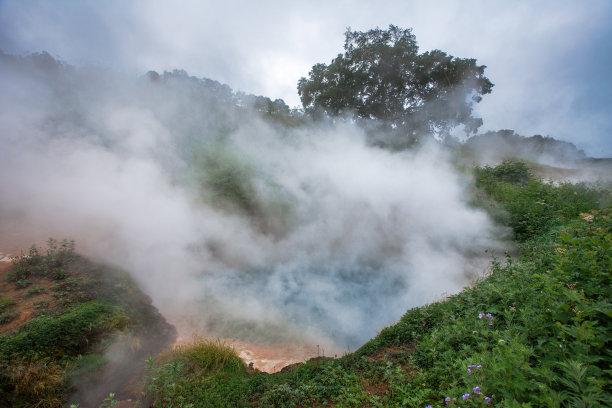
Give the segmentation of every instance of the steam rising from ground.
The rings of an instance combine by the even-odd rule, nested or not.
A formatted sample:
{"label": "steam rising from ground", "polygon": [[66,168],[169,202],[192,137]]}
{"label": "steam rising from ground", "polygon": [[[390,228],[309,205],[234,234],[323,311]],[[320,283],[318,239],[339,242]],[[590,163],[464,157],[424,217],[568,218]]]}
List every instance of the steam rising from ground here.
{"label": "steam rising from ground", "polygon": [[192,80],[171,78],[162,83],[145,78],[127,79],[107,74],[36,68],[2,64],[0,82],[4,94],[0,102],[0,220],[2,240],[26,245],[52,237],[76,239],[79,251],[129,270],[160,310],[187,337],[192,330],[209,335],[265,342],[297,340],[355,348],[383,326],[396,321],[407,308],[439,298],[442,294],[458,291],[487,266],[481,263],[484,249],[494,246],[495,229],[484,213],[468,207],[464,184],[443,153],[433,144],[415,152],[393,153],[367,145],[363,131],[349,123],[314,125],[287,131],[266,123],[247,110],[200,91]]}

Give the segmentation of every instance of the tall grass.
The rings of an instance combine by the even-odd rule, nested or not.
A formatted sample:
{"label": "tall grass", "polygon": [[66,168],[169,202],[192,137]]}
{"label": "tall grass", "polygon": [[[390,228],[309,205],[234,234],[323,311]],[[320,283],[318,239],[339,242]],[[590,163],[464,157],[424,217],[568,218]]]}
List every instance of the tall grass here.
{"label": "tall grass", "polygon": [[164,359],[183,364],[185,369],[188,374],[203,375],[209,375],[221,371],[231,373],[246,373],[246,365],[238,356],[235,350],[218,339],[209,339],[196,337],[192,342],[177,344],[168,352],[164,355]]}
{"label": "tall grass", "polygon": [[160,362],[156,364],[153,359],[149,359],[149,369],[151,373],[149,380],[148,393],[154,399],[153,407],[235,407],[248,406],[245,397],[249,394],[246,389],[248,380],[248,370],[244,362],[239,358],[234,349],[217,340],[197,338],[190,343],[180,344],[165,352],[159,358]]}

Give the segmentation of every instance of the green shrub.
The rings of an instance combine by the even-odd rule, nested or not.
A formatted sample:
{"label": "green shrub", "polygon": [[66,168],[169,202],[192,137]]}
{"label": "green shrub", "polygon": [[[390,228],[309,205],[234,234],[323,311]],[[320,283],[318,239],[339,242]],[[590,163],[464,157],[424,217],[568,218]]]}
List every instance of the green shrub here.
{"label": "green shrub", "polygon": [[492,178],[498,181],[504,182],[512,184],[526,185],[532,177],[531,173],[528,167],[524,162],[509,160],[504,160],[501,164],[495,167],[491,167],[487,166],[481,169],[480,170],[480,177],[485,178]]}
{"label": "green shrub", "polygon": [[50,238],[47,243],[46,255],[41,254],[41,250],[33,244],[27,255],[23,254],[17,257],[13,261],[14,265],[9,275],[10,280],[18,282],[18,286],[23,287],[27,286],[32,278],[53,275],[55,279],[62,279],[66,277],[68,272],[61,268],[71,263],[75,258],[74,252],[75,246],[74,241],[63,240],[60,244],[54,239]]}
{"label": "green shrub", "polygon": [[11,310],[0,313],[0,324],[5,324],[10,322],[14,320],[21,313],[18,311],[14,311]]}
{"label": "green shrub", "polygon": [[0,312],[4,311],[4,310],[13,306],[16,304],[16,301],[12,299],[5,296],[1,296],[3,297],[0,297]]}
{"label": "green shrub", "polygon": [[41,286],[34,286],[28,290],[26,294],[26,296],[33,296],[38,294],[42,294],[46,293],[46,291],[45,289],[40,287]]}
{"label": "green shrub", "polygon": [[501,166],[493,167],[476,168],[476,186],[484,190],[495,202],[500,204],[508,213],[507,222],[514,231],[517,241],[522,242],[546,233],[552,228],[566,223],[580,214],[598,207],[598,191],[583,184],[574,184],[564,183],[558,186],[552,183],[546,183],[530,177],[526,165],[520,162],[504,162]]}
{"label": "green shrub", "polygon": [[36,318],[19,328],[17,333],[9,335],[0,335],[0,358],[7,359],[16,357],[23,358],[30,356],[43,355],[56,358],[75,355],[85,352],[94,341],[101,336],[114,330],[124,328],[129,320],[123,311],[111,305],[94,301],[79,305],[61,316],[45,316]]}
{"label": "green shrub", "polygon": [[25,288],[31,284],[32,282],[28,279],[20,279],[16,281],[16,286],[20,288]]}

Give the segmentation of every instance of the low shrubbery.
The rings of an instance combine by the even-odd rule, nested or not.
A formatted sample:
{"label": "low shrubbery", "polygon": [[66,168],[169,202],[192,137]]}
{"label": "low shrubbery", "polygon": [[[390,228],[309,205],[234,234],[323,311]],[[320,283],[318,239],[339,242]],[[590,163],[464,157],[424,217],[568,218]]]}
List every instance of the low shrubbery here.
{"label": "low shrubbery", "polygon": [[[130,331],[163,330],[167,325],[150,305],[150,300],[143,295],[125,273],[94,264],[74,254],[74,243],[67,241],[60,242],[49,240],[46,252],[33,245],[28,254],[17,257],[12,268],[7,275],[9,285],[15,285],[15,290],[22,295],[17,300],[4,296],[0,297],[0,321],[11,319],[20,314],[21,299],[38,298],[31,306],[30,320],[8,333],[0,335],[0,406],[25,407],[59,407],[64,404],[71,387],[78,381],[83,381],[95,377],[97,372],[105,367],[106,362],[101,353],[116,332]],[[164,337],[165,333],[156,333],[150,338]]]}
{"label": "low shrubbery", "polygon": [[15,334],[0,336],[0,358],[6,359],[25,358],[33,358],[39,355],[61,359],[66,356],[72,356],[87,352],[89,345],[93,345],[96,339],[102,334],[125,328],[129,320],[124,311],[112,305],[95,301],[75,306],[69,311],[57,316],[43,316],[35,319],[20,327]]}
{"label": "low shrubbery", "polygon": [[524,163],[518,162],[506,161],[494,168],[488,167],[476,169],[476,186],[484,190],[493,201],[490,206],[501,205],[507,213],[507,222],[514,232],[517,241],[522,242],[548,232],[551,228],[564,224],[582,213],[599,207],[598,199],[602,192],[583,184],[577,184],[563,183],[557,186],[551,182],[547,183],[529,176],[528,169]]}

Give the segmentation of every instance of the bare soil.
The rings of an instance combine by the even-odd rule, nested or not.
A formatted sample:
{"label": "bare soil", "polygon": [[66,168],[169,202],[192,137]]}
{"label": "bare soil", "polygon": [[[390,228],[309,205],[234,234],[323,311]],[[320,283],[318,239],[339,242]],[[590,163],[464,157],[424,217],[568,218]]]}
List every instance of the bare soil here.
{"label": "bare soil", "polygon": [[[56,307],[58,303],[57,299],[53,296],[54,281],[48,278],[33,279],[31,284],[24,288],[18,287],[14,281],[9,280],[8,274],[12,266],[12,262],[0,262],[0,296],[14,300],[16,303],[5,310],[18,313],[19,314],[8,323],[0,324],[0,335],[11,332],[18,327],[26,323],[36,317],[37,313]],[[34,288],[39,289],[43,289],[44,293],[34,293],[30,295],[27,293]]]}

